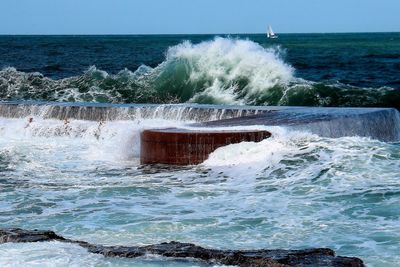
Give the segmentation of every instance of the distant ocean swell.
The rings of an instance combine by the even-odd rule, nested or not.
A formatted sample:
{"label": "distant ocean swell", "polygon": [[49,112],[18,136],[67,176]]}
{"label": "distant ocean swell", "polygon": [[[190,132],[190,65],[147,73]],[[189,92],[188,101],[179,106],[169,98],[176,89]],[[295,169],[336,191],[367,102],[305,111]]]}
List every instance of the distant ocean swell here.
{"label": "distant ocean swell", "polygon": [[331,106],[370,106],[393,107],[400,109],[400,90],[388,87],[374,88],[360,88],[333,81],[309,81],[296,77],[294,68],[283,60],[282,53],[279,47],[271,48],[265,48],[252,41],[223,38],[218,37],[211,41],[206,41],[196,44],[185,42],[169,48],[164,61],[155,68],[143,65],[133,72],[127,69],[123,70],[116,74],[110,74],[93,66],[81,75],[57,80],[53,80],[38,73],[29,73],[21,72],[11,67],[0,70],[0,99],[5,100],[39,100],[50,101],[130,103],[178,103],[189,102],[215,104],[284,105]]}

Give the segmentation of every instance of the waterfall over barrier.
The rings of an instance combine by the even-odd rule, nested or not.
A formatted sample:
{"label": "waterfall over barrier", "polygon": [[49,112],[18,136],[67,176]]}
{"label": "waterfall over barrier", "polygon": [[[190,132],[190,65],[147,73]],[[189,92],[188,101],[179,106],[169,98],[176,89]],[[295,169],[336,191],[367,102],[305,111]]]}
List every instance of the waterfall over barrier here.
{"label": "waterfall over barrier", "polygon": [[368,137],[382,141],[395,142],[400,140],[400,114],[395,108],[337,108],[315,107],[271,107],[271,109],[260,114],[253,115],[242,117],[202,123],[197,125],[204,127],[239,126],[251,125],[282,126],[294,130],[307,131],[321,136],[334,138],[346,136],[355,136]]}
{"label": "waterfall over barrier", "polygon": [[[309,132],[320,136],[333,138],[347,136],[360,136],[390,142],[400,141],[400,115],[396,109],[386,108],[342,108],[298,107],[242,106],[183,104],[158,105],[150,104],[127,104],[121,105],[109,104],[75,103],[27,102],[2,102],[0,106],[0,117],[11,118],[23,118],[38,117],[44,120],[49,119],[68,120],[72,119],[77,120],[98,121],[100,127],[103,121],[121,121],[159,119],[184,122],[187,129],[183,131],[179,129],[174,130],[161,128],[151,132],[145,130],[141,136],[142,140],[141,157],[141,162],[148,163],[151,157],[151,163],[186,164],[192,164],[202,162],[219,146],[246,141],[259,141],[270,136],[265,127],[271,126],[278,126],[293,130]],[[252,128],[250,137],[248,126],[256,127],[260,126],[266,133],[259,137],[254,138],[260,131]],[[147,140],[144,133],[159,135]],[[143,152],[146,148],[146,143],[151,147],[150,151]],[[201,157],[193,157],[189,155],[201,155]],[[190,159],[183,162],[177,158],[184,159]],[[188,153],[187,157],[181,153]],[[228,128],[235,127],[234,131]],[[186,152],[182,152],[183,147]]]}
{"label": "waterfall over barrier", "polygon": [[316,107],[252,106],[211,105],[189,104],[171,104],[167,105],[147,104],[106,104],[84,103],[67,103],[22,101],[0,103],[0,117],[11,118],[23,118],[35,116],[45,119],[57,119],[61,120],[68,119],[96,121],[130,120],[141,119],[155,119],[155,118],[193,122],[198,122],[190,126],[203,127],[250,126],[250,125],[281,126],[296,130],[303,130],[326,137],[357,136],[363,136],[384,141],[400,141],[400,116],[398,110],[391,108],[336,108]]}
{"label": "waterfall over barrier", "polygon": [[0,117],[13,118],[23,118],[31,116],[36,116],[45,119],[58,119],[62,120],[67,119],[98,121],[129,120],[142,119],[153,119],[158,118],[163,119],[199,122],[226,119],[251,115],[255,115],[265,110],[259,107],[243,106],[229,106],[209,105],[187,104],[168,104],[164,105],[152,104],[109,104],[87,103],[59,103],[55,102],[17,101],[15,102],[2,102],[0,105]]}
{"label": "waterfall over barrier", "polygon": [[86,103],[68,103],[25,101],[7,101],[0,103],[0,117],[11,118],[25,118],[31,116],[36,116],[45,119],[57,119],[61,120],[68,119],[98,121],[149,119],[159,118],[161,119],[199,122],[193,126],[209,127],[234,126],[265,125],[282,126],[298,130],[305,130],[326,137],[357,136],[365,136],[384,141],[400,141],[400,114],[395,108],[348,108],[306,107],[264,106],[203,105],[199,104],[170,104],[166,105],[152,104],[108,104]]}

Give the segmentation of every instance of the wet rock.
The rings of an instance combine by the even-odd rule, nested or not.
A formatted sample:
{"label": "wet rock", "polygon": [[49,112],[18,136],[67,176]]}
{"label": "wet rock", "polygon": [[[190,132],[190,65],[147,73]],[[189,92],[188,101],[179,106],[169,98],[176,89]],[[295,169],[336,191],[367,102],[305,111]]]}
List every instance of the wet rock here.
{"label": "wet rock", "polygon": [[17,228],[12,228],[8,229],[0,229],[0,243],[14,242],[15,243],[36,242],[53,241],[55,240],[62,241],[66,240],[62,237],[57,235],[52,231],[34,230],[25,230]]}
{"label": "wet rock", "polygon": [[31,230],[25,230],[17,228],[0,229],[0,243],[15,242],[33,242],[58,241],[77,244],[87,249],[89,252],[103,255],[107,257],[117,257],[134,258],[150,254],[160,255],[165,257],[182,258],[191,258],[207,262],[227,265],[231,265],[251,267],[256,267],[311,266],[338,267],[360,267],[364,266],[362,260],[354,257],[347,257],[335,256],[335,252],[328,248],[321,248],[298,250],[246,250],[242,251],[238,250],[228,250],[208,249],[190,243],[172,242],[158,244],[145,246],[105,246],[92,244],[82,241],[78,241],[64,238],[51,231]]}

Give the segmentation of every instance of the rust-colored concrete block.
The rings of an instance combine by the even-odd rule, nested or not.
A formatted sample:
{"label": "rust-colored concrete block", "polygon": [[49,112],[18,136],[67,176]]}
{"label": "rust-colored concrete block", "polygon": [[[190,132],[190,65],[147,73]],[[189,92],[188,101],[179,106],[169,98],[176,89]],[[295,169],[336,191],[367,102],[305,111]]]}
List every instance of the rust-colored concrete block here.
{"label": "rust-colored concrete block", "polygon": [[141,151],[140,158],[141,164],[159,164],[186,165],[199,164],[208,158],[209,154],[219,147],[239,142],[248,141],[258,142],[271,136],[271,133],[267,131],[251,131],[233,130],[235,131],[207,130],[202,129],[196,130],[191,130],[171,128],[159,129],[146,130],[141,133]]}

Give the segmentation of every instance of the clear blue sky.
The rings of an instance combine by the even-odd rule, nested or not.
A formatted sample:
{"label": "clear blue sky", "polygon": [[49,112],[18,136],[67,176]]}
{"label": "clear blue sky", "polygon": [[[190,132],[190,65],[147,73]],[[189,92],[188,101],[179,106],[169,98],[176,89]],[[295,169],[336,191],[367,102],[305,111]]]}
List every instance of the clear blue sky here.
{"label": "clear blue sky", "polygon": [[267,24],[272,24],[275,31],[279,33],[288,32],[335,32],[400,31],[400,0],[0,0],[0,34],[156,34],[185,33],[258,33],[265,32]]}

